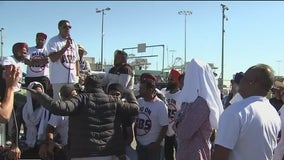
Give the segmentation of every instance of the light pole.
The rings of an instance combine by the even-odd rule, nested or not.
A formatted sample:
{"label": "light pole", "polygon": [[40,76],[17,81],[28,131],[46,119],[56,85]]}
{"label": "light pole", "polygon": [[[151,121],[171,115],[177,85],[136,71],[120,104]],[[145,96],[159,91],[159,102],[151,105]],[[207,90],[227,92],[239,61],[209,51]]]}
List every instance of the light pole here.
{"label": "light pole", "polygon": [[101,13],[102,17],[102,21],[101,32],[101,69],[103,72],[103,42],[104,32],[103,34],[104,19],[105,11],[108,11],[112,9],[108,7],[104,9],[100,9],[96,8],[96,13]]}
{"label": "light pole", "polygon": [[224,20],[228,20],[228,19],[225,14],[225,10],[229,10],[229,9],[226,5],[222,4],[221,3],[222,11],[222,55],[221,70],[221,79],[220,86],[221,92],[223,92],[223,88],[224,74],[224,32],[225,34],[224,25]]}
{"label": "light pole", "polygon": [[186,19],[187,15],[191,15],[193,13],[191,11],[187,11],[183,10],[184,11],[179,11],[178,14],[180,15],[184,15],[185,19],[185,29],[184,27],[185,31],[185,33],[184,37],[185,35],[184,40],[185,45],[184,48],[185,46],[184,51],[184,71],[186,67],[186,36],[187,38],[186,33]]}
{"label": "light pole", "polygon": [[3,40],[3,33],[2,33],[4,29],[5,28],[1,28],[0,30],[1,34],[1,59],[0,60],[2,60],[3,56],[3,43],[4,45]]}

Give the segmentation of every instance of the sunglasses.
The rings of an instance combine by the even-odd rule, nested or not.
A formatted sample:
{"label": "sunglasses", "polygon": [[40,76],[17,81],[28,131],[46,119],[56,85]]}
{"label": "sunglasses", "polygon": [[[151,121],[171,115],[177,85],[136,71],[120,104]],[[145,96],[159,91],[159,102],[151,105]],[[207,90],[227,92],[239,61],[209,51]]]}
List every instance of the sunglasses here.
{"label": "sunglasses", "polygon": [[67,26],[62,26],[63,29],[71,29],[73,27],[71,26],[65,25]]}

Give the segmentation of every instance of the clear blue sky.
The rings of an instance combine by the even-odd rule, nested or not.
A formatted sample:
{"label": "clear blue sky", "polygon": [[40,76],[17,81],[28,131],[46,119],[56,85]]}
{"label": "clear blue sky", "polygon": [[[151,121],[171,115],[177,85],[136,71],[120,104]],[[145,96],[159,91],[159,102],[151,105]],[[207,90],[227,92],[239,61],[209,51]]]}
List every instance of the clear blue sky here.
{"label": "clear blue sky", "polygon": [[[222,10],[221,3],[226,5],[229,9],[225,13],[229,20],[225,22],[224,80],[230,80],[233,74],[240,71],[246,71],[247,68],[258,63],[265,63],[271,66],[275,71],[276,75],[283,75],[284,71],[283,65],[284,37],[284,23],[283,19],[284,15],[284,2],[228,1],[152,1],[86,1],[38,2],[16,2],[0,1],[0,27],[3,28],[4,56],[12,55],[11,49],[13,44],[17,42],[26,42],[32,47],[35,43],[35,34],[38,32],[44,32],[48,35],[48,39],[58,34],[57,23],[62,19],[66,19],[70,21],[72,26],[71,33],[74,40],[78,43],[82,44],[88,52],[88,56],[95,57],[96,61],[100,61],[101,47],[101,14],[96,13],[96,8],[102,9],[107,7],[111,8],[104,17],[104,60],[108,63],[112,63],[114,50],[123,48],[136,47],[141,43],[146,43],[146,45],[165,45],[165,67],[172,64],[176,57],[184,58],[184,16],[178,14],[178,11],[183,10],[192,11],[192,15],[187,16],[187,62],[194,58],[198,58],[207,62],[212,63],[217,67],[216,73],[221,74],[222,24]],[[126,50],[129,54],[142,55],[160,55],[157,57],[148,59],[152,64],[151,69],[161,69],[162,63],[162,47],[155,47],[147,49],[146,53],[137,53],[137,50]]]}

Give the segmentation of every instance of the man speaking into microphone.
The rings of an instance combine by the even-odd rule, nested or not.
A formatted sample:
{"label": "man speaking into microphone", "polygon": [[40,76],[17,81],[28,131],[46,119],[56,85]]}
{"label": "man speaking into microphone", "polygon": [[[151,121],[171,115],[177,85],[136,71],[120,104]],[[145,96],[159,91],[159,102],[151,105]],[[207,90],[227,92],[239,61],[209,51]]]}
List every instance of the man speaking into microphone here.
{"label": "man speaking into microphone", "polygon": [[50,81],[52,85],[53,91],[53,98],[58,100],[59,96],[59,92],[61,87],[66,84],[74,84],[78,82],[79,60],[78,47],[77,45],[71,37],[70,35],[71,27],[70,22],[67,20],[60,20],[58,24],[58,26],[59,34],[55,36],[50,39],[47,45],[48,55],[50,59]]}

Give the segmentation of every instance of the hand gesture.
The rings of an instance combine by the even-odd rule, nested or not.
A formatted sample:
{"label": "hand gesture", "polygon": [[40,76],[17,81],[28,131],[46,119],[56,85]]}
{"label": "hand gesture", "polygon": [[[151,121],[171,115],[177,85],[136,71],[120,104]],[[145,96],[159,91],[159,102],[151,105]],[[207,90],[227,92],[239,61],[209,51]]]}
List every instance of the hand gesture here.
{"label": "hand gesture", "polygon": [[41,92],[40,92],[34,89],[26,87],[23,87],[23,89],[25,89],[31,93],[32,94],[43,93]]}
{"label": "hand gesture", "polygon": [[4,66],[5,69],[4,76],[3,78],[5,79],[7,88],[10,87],[16,87],[20,79],[20,72],[19,68],[15,68],[17,67],[13,65],[8,65]]}
{"label": "hand gesture", "polygon": [[71,37],[68,37],[66,43],[65,47],[68,48],[69,48],[70,45],[71,47],[72,41]]}
{"label": "hand gesture", "polygon": [[21,155],[21,152],[19,148],[17,147],[12,147],[9,152],[8,155],[8,159],[11,160],[19,160]]}

